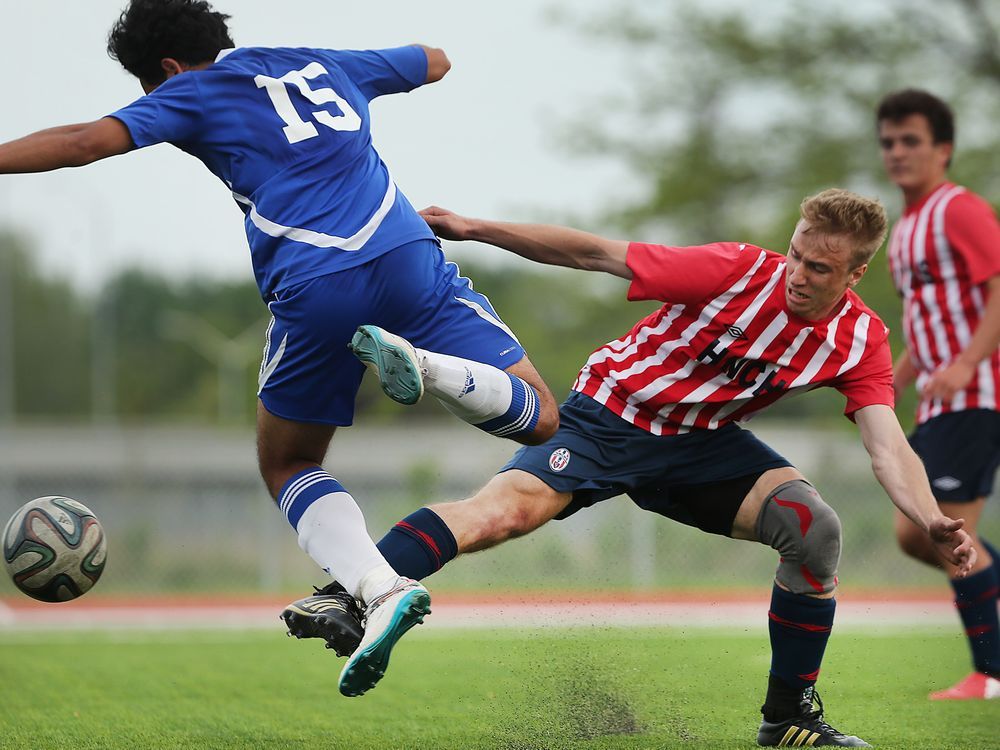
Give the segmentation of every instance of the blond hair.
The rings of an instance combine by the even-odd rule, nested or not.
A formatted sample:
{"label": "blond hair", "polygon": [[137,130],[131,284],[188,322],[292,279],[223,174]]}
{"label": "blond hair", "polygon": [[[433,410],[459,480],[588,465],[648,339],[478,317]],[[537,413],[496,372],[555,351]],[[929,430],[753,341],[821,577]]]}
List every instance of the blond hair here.
{"label": "blond hair", "polygon": [[809,228],[821,233],[848,237],[854,246],[852,257],[852,267],[856,268],[871,261],[885,239],[888,227],[888,218],[884,207],[878,199],[867,198],[843,189],[828,189],[816,195],[804,199],[800,206],[801,217],[809,224]]}

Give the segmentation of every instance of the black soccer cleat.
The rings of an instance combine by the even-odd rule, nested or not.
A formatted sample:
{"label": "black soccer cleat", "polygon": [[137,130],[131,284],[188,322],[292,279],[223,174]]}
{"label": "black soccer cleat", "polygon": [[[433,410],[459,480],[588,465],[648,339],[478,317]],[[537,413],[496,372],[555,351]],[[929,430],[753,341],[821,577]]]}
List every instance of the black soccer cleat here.
{"label": "black soccer cleat", "polygon": [[356,650],[363,636],[362,611],[357,601],[338,582],[334,581],[321,589],[316,589],[314,595],[293,602],[284,609],[280,616],[287,626],[289,635],[298,638],[323,638],[326,642],[326,647],[334,650],[338,656],[349,656]]}
{"label": "black soccer cleat", "polygon": [[[809,687],[803,692],[800,715],[780,722],[762,721],[757,738],[758,745],[776,747],[802,747],[825,746],[856,747],[872,747],[856,736],[843,734],[832,727],[823,720],[823,704],[813,687]],[[818,708],[813,708],[814,699]]]}

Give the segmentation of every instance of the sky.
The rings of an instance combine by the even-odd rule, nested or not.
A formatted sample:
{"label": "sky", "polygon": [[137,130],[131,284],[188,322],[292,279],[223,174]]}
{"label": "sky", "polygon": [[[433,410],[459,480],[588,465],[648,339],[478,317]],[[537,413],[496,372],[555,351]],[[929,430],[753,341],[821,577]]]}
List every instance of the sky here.
{"label": "sky", "polygon": [[[233,16],[229,26],[237,45],[379,48],[414,43],[443,47],[453,64],[445,80],[409,94],[381,98],[372,104],[374,142],[402,190],[417,208],[435,203],[469,215],[517,220],[599,207],[609,181],[621,181],[611,165],[570,158],[556,143],[559,125],[593,105],[594,91],[612,91],[625,65],[610,49],[594,50],[576,31],[550,20],[551,8],[571,8],[575,16],[590,17],[607,7],[601,0],[507,0],[503,4],[440,0],[430,3],[291,0],[281,4],[259,0],[217,0],[214,7]],[[195,159],[165,144],[85,166],[39,175],[0,175],[0,225],[8,225],[34,242],[40,266],[92,291],[122,267],[137,266],[176,277],[252,278],[241,215],[226,188]],[[141,96],[137,82],[106,55],[104,40],[126,0],[34,0],[5,9],[0,42],[6,61],[4,118],[0,118],[0,143],[51,126],[95,120]],[[494,260],[503,252],[478,246],[472,251]]]}

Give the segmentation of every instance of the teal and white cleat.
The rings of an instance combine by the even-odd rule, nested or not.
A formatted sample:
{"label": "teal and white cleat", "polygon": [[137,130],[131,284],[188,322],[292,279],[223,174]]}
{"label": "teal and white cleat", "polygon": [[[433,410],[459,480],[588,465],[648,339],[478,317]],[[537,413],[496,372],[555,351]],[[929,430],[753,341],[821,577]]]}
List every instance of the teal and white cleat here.
{"label": "teal and white cleat", "polygon": [[385,673],[392,649],[400,638],[412,627],[423,622],[425,616],[430,614],[430,595],[419,582],[401,576],[391,590],[371,602],[366,609],[365,633],[356,651],[352,654],[340,675],[339,688],[343,695],[351,697],[361,695],[373,688]]}
{"label": "teal and white cleat", "polygon": [[418,403],[424,392],[422,373],[417,355],[413,347],[408,341],[381,328],[373,325],[364,325],[358,328],[351,341],[349,347],[356,357],[377,375],[383,391],[391,398],[401,404],[410,405]]}

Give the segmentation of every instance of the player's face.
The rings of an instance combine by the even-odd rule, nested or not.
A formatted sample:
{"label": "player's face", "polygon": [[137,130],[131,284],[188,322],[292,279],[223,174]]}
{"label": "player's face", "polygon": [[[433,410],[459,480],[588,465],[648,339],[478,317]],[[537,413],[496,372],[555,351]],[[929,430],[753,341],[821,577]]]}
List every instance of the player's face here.
{"label": "player's face", "polygon": [[858,283],[867,269],[867,264],[853,268],[853,245],[848,237],[836,235],[832,236],[810,231],[808,223],[802,220],[798,224],[791,240],[788,252],[785,279],[785,297],[788,310],[807,320],[821,320],[832,313],[848,288]]}
{"label": "player's face", "polygon": [[953,145],[949,143],[934,143],[931,125],[923,114],[914,114],[898,121],[883,120],[879,125],[879,142],[884,165],[890,180],[906,192],[921,197],[935,188],[944,180]]}

